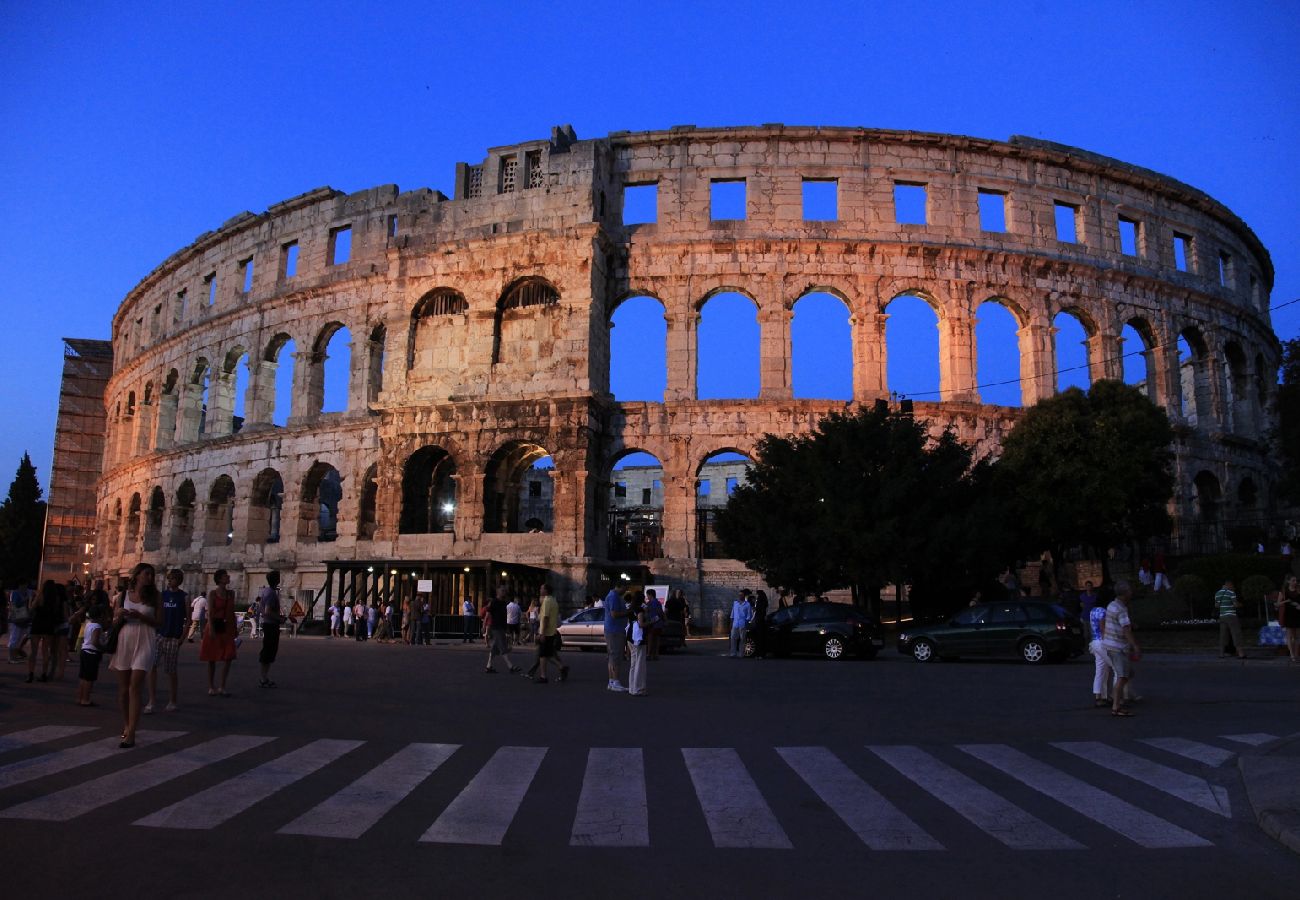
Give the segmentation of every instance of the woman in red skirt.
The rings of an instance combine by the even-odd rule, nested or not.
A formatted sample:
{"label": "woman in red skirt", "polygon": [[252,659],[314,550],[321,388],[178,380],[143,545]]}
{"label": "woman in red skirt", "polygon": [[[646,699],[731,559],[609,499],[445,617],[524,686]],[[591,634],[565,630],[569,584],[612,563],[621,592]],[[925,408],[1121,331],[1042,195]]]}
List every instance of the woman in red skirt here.
{"label": "woman in red skirt", "polygon": [[[209,696],[229,696],[226,686],[231,664],[236,657],[236,620],[234,596],[228,587],[229,577],[225,569],[219,569],[214,574],[214,582],[218,585],[207,594],[208,606],[208,616],[201,643],[199,659],[208,663]],[[223,664],[218,687],[216,681],[216,668],[218,661]]]}

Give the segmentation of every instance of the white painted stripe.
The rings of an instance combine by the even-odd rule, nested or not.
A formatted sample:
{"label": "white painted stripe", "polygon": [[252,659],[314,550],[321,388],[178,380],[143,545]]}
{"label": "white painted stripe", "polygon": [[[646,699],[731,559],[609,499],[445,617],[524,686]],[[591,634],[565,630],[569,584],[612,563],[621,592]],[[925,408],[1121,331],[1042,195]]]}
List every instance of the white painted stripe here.
{"label": "white painted stripe", "polygon": [[541,747],[501,747],[421,837],[421,842],[431,842],[488,845],[500,845],[547,751]]}
{"label": "white painted stripe", "polygon": [[1100,742],[1057,742],[1053,746],[1114,772],[1127,776],[1187,802],[1231,819],[1231,805],[1226,789],[1210,784],[1203,779],[1120,750]]}
{"label": "white painted stripe", "polygon": [[1020,850],[1058,850],[1085,849],[1082,845],[1001,797],[967,776],[916,747],[905,746],[871,746],[867,748],[912,781],[982,830],[1008,847]]}
{"label": "white painted stripe", "polygon": [[0,736],[0,753],[21,749],[44,743],[58,740],[89,731],[95,730],[95,726],[59,726],[51,725],[38,727],[27,730]]}
{"label": "white painted stripe", "polygon": [[694,749],[682,748],[682,754],[716,847],[789,849],[792,845],[733,748]]}
{"label": "white painted stripe", "polygon": [[907,817],[826,748],[821,747],[776,748],[779,755],[850,828],[869,847],[876,850],[943,850],[943,846]]}
{"label": "white painted stripe", "polygon": [[[17,761],[0,768],[0,790],[9,787],[97,762],[116,756],[128,758],[120,747],[120,736],[31,758]],[[181,731],[158,731],[142,730],[137,732],[136,741],[137,748],[143,747],[186,734]]]}
{"label": "white painted stripe", "polygon": [[961,745],[960,749],[1075,811],[1147,848],[1169,848],[1211,846],[1210,842],[1173,824],[1005,745]]}
{"label": "white painted stripe", "polygon": [[1237,755],[1235,752],[1211,745],[1178,737],[1157,738],[1139,739],[1143,743],[1192,760],[1216,767],[1232,759]]}
{"label": "white painted stripe", "polygon": [[589,755],[570,841],[570,846],[649,847],[648,811],[643,754],[641,748],[591,748]]}
{"label": "white painted stripe", "polygon": [[[0,811],[0,817],[65,821],[160,785],[214,763],[269,742],[274,738],[243,735],[232,735],[222,737],[71,787]],[[137,747],[141,741],[137,734]]]}
{"label": "white painted stripe", "polygon": [[145,826],[198,830],[210,829],[225,822],[282,789],[300,780],[361,745],[363,741],[321,739],[211,787],[193,794],[178,802],[138,820],[133,824]]}
{"label": "white painted stripe", "polygon": [[1256,733],[1249,734],[1229,735],[1221,735],[1223,739],[1252,746],[1259,746],[1279,739],[1272,734]]}
{"label": "white painted stripe", "polygon": [[278,833],[354,839],[361,836],[410,793],[455,752],[459,745],[427,743],[412,743],[359,779],[280,829]]}

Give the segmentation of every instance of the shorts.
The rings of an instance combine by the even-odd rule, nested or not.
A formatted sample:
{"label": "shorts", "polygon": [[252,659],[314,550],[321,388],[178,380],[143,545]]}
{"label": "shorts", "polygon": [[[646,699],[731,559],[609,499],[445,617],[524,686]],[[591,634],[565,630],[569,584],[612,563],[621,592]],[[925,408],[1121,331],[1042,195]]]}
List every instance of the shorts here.
{"label": "shorts", "polygon": [[557,655],[560,645],[560,639],[558,634],[542,637],[538,647],[537,654],[539,658],[552,658]]}
{"label": "shorts", "polygon": [[261,649],[259,655],[259,663],[267,665],[275,662],[278,651],[278,647],[280,640],[279,626],[274,625],[263,626]]}
{"label": "shorts", "polygon": [[1132,676],[1133,672],[1133,664],[1127,649],[1123,650],[1118,650],[1108,649],[1107,654],[1108,660],[1116,678],[1128,678]]}
{"label": "shorts", "polygon": [[156,642],[152,668],[157,668],[161,666],[165,674],[171,675],[177,673],[178,658],[180,639],[176,638],[159,637]]}
{"label": "shorts", "polygon": [[605,638],[607,649],[607,654],[609,662],[615,665],[619,664],[624,660],[626,641],[626,633],[621,630],[618,631],[605,633]]}
{"label": "shorts", "polygon": [[520,636],[521,632],[521,628],[520,624],[507,624],[507,630],[511,637],[517,640]]}
{"label": "shorts", "polygon": [[79,679],[92,683],[97,680],[101,659],[101,653],[82,649],[79,653]]}
{"label": "shorts", "polygon": [[489,632],[490,642],[490,656],[504,655],[508,653],[509,647],[505,629],[493,628]]}

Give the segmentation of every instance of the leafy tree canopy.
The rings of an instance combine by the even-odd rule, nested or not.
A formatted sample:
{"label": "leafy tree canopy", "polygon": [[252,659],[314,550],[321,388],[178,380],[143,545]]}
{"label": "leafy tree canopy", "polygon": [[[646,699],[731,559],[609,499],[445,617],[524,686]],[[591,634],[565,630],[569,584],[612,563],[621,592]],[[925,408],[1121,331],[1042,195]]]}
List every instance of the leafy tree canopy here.
{"label": "leafy tree canopy", "polygon": [[1028,409],[1004,442],[1003,453],[996,466],[1002,491],[1012,502],[1027,551],[1048,548],[1057,551],[1072,545],[1091,545],[1104,559],[1106,548],[1168,532],[1170,525],[1167,505],[1174,492],[1172,441],[1174,435],[1165,413],[1137,389],[1112,379],[1096,382],[1087,393],[1075,387]]}
{"label": "leafy tree canopy", "polygon": [[7,585],[36,578],[39,568],[46,510],[36,472],[28,454],[24,454],[6,499],[0,505],[0,584]]}

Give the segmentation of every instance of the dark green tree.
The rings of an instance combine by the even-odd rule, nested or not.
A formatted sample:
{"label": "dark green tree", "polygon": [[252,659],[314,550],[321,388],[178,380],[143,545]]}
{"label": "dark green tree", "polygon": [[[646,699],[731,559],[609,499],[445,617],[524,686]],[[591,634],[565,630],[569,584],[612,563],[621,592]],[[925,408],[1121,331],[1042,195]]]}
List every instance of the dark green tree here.
{"label": "dark green tree", "polygon": [[1293,504],[1300,504],[1300,339],[1291,339],[1282,343],[1282,362],[1275,404],[1277,423],[1274,435],[1282,465],[1279,491],[1283,498]]}
{"label": "dark green tree", "polygon": [[1110,379],[1096,382],[1087,393],[1075,387],[1028,409],[1006,439],[997,468],[1001,494],[1010,501],[1019,527],[1021,548],[1027,553],[1049,548],[1059,563],[1066,547],[1088,545],[1105,561],[1108,548],[1169,532],[1170,522],[1167,505],[1174,492],[1172,429],[1164,412],[1135,388]]}
{"label": "dark green tree", "polygon": [[25,453],[20,463],[15,477],[10,486],[7,497],[0,505],[0,583],[7,585],[36,578],[39,570],[46,510],[36,472],[29,455]]}
{"label": "dark green tree", "polygon": [[969,531],[975,523],[975,504],[989,484],[982,467],[972,468],[972,450],[949,431],[933,439],[925,422],[882,406],[849,414],[831,414],[810,435],[789,438],[767,435],[759,442],[756,461],[743,485],[737,488],[716,520],[718,533],[728,553],[764,576],[768,583],[802,594],[815,594],[838,588],[851,587],[856,602],[874,609],[881,588],[888,583],[945,582],[934,574],[940,569],[970,579],[971,570],[979,568],[968,552],[983,543],[971,541]]}

